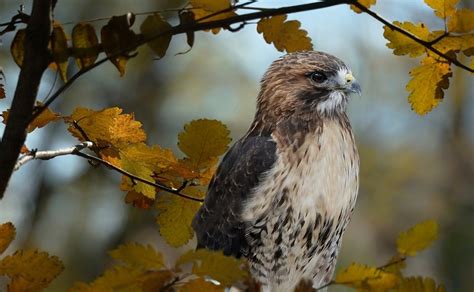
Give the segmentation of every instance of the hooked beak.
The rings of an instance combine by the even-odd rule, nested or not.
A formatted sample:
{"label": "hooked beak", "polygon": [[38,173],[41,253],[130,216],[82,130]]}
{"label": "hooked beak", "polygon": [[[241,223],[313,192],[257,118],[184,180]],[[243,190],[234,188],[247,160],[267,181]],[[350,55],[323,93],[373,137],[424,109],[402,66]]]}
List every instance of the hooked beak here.
{"label": "hooked beak", "polygon": [[351,84],[349,88],[350,92],[355,93],[357,93],[360,97],[362,94],[362,92],[360,84],[356,81],[358,80],[354,80]]}
{"label": "hooked beak", "polygon": [[360,97],[362,95],[362,91],[360,85],[356,79],[351,75],[353,74],[347,74],[346,77],[346,86],[347,90],[353,93],[357,93]]}

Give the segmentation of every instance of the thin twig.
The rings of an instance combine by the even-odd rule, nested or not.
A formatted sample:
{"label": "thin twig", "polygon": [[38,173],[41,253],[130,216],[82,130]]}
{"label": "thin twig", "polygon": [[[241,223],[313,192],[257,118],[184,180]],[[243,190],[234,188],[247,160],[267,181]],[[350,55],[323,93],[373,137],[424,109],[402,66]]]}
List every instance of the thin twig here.
{"label": "thin twig", "polygon": [[98,157],[81,152],[76,152],[71,154],[91,160],[97,162],[106,166],[130,178],[130,179],[135,180],[160,189],[167,192],[177,195],[183,198],[188,199],[199,202],[205,201],[202,199],[189,196],[180,192],[179,189],[174,188],[158,183],[150,181],[135,175],[112,164]]}

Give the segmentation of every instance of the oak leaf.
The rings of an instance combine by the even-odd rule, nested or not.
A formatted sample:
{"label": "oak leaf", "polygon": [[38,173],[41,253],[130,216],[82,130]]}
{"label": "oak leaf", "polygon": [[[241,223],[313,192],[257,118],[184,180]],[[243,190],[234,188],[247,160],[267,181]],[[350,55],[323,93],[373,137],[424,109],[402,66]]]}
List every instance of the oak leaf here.
{"label": "oak leaf", "polygon": [[137,40],[138,40],[137,36],[130,27],[133,25],[135,19],[135,15],[131,13],[119,16],[113,16],[105,26],[101,30],[101,41],[104,51],[118,70],[122,77],[125,73],[125,67],[128,59],[132,57],[129,53],[135,50],[138,43]]}
{"label": "oak leaf", "polygon": [[141,281],[140,283],[140,278],[143,277],[144,272],[140,269],[132,267],[119,266],[115,266],[103,272],[104,274],[91,283],[87,284],[82,282],[76,282],[69,292],[99,292],[130,291],[140,291]]}
{"label": "oak leaf", "polygon": [[200,249],[198,250],[191,250],[182,255],[176,262],[176,266],[178,267],[184,264],[192,263],[192,272],[196,275],[203,277],[209,277],[219,282],[222,286],[227,287],[231,286],[240,280],[242,280],[248,277],[248,273],[246,269],[244,260],[235,258],[235,257],[226,256],[221,252]]}
{"label": "oak leaf", "polygon": [[338,273],[334,283],[346,285],[358,289],[372,289],[376,290],[385,291],[396,286],[399,280],[398,276],[394,274],[388,273],[374,267],[371,267],[354,263],[353,263],[344,270]]}
{"label": "oak leaf", "polygon": [[438,226],[436,222],[432,220],[428,220],[418,224],[404,232],[400,233],[397,239],[397,248],[398,252],[402,255],[413,256],[418,252],[426,248],[431,245],[433,241],[437,239],[438,233]]}
{"label": "oak leaf", "polygon": [[57,66],[62,80],[65,82],[67,81],[67,72],[69,53],[67,40],[67,36],[61,24],[55,21],[53,23],[53,28],[51,36],[51,42],[52,56],[53,60]]}
{"label": "oak leaf", "polygon": [[[426,49],[423,45],[416,42],[410,38],[395,30],[394,30],[388,26],[384,26],[384,37],[388,40],[387,47],[393,49],[395,55],[407,55],[407,54],[411,57],[416,57],[421,55],[425,53]],[[426,41],[429,37],[429,29],[424,23],[414,24],[410,22],[405,22],[401,23],[396,20],[393,24],[410,33],[414,35],[420,39]]]}
{"label": "oak leaf", "polygon": [[402,279],[398,287],[393,291],[406,292],[417,292],[421,291],[426,292],[445,292],[445,289],[443,285],[437,286],[434,280],[430,278],[414,277],[408,277]]}
{"label": "oak leaf", "polygon": [[128,266],[139,268],[146,270],[158,270],[164,267],[164,262],[162,254],[158,252],[150,245],[144,245],[136,243],[128,243],[120,246],[116,249],[109,252],[110,256],[114,259],[123,263]]}
{"label": "oak leaf", "polygon": [[159,232],[168,244],[174,247],[178,247],[188,243],[190,239],[192,239],[194,235],[194,231],[191,226],[192,219],[200,206],[200,203],[192,200],[182,198],[173,194],[163,193],[158,197],[157,204],[158,214],[156,221],[159,227]]}
{"label": "oak leaf", "polygon": [[449,78],[452,74],[451,69],[449,64],[435,60],[434,58],[428,57],[422,60],[421,65],[410,71],[412,78],[407,84],[406,88],[410,93],[408,100],[415,112],[421,115],[425,114],[437,106],[444,96],[443,89],[446,89],[449,85]]}
{"label": "oak leaf", "polygon": [[201,169],[210,167],[216,162],[215,158],[225,153],[231,140],[229,136],[229,131],[225,125],[219,121],[215,120],[199,119],[189,123],[184,126],[184,131],[179,134],[178,139],[178,146],[182,152],[186,154],[196,169]]}
{"label": "oak leaf", "polygon": [[11,222],[8,222],[1,225],[0,226],[0,254],[1,254],[7,249],[10,244],[14,239],[16,234],[16,230],[14,226]]}
{"label": "oak leaf", "polygon": [[[32,133],[35,129],[44,127],[45,126],[49,123],[57,120],[61,118],[60,115],[54,112],[48,108],[45,109],[45,110],[30,123],[27,129],[28,132]],[[3,111],[1,115],[3,119],[2,123],[6,124],[8,122],[9,114],[9,110],[5,111]],[[37,106],[41,106],[41,103],[37,103]]]}
{"label": "oak leaf", "polygon": [[446,18],[451,16],[455,13],[456,9],[456,5],[458,4],[459,0],[425,0],[425,3],[429,6],[434,10],[435,15],[443,19],[447,19]]}
{"label": "oak leaf", "polygon": [[[368,8],[376,3],[376,0],[356,0],[365,7]],[[357,13],[361,13],[363,11],[354,5],[350,5],[351,9]]]}
{"label": "oak leaf", "polygon": [[63,263],[55,256],[51,256],[45,252],[40,252],[36,250],[20,250],[6,257],[0,261],[0,275],[8,275],[12,280],[13,286],[26,288],[23,291],[36,291],[47,287],[50,282],[59,275],[59,274],[64,268]]}
{"label": "oak leaf", "polygon": [[[172,35],[169,31],[172,27],[169,23],[164,20],[159,14],[153,14],[155,15],[150,15],[145,19],[140,27],[141,32],[145,37],[147,39],[153,38],[153,40],[147,42],[148,46],[155,52],[155,54],[161,58],[165,55],[171,41]],[[155,36],[160,35],[159,38]]]}
{"label": "oak leaf", "polygon": [[474,10],[473,10],[466,8],[462,8],[464,9],[457,10],[453,16],[449,18],[448,25],[448,31],[450,32],[461,33],[466,33],[471,31],[474,30]]}
{"label": "oak leaf", "polygon": [[307,35],[307,31],[300,29],[300,22],[296,20],[286,21],[288,15],[279,15],[267,18],[262,18],[257,25],[257,31],[263,34],[264,39],[268,44],[273,43],[275,47],[278,51],[282,51],[286,50],[288,53],[305,50],[312,50],[313,47],[310,39]]}
{"label": "oak leaf", "polygon": [[76,62],[80,70],[81,69],[86,68],[94,64],[100,52],[99,47],[98,38],[94,28],[91,24],[87,23],[79,23],[74,26],[72,33],[72,43],[74,55],[76,59]]}
{"label": "oak leaf", "polygon": [[[116,107],[95,111],[90,109],[78,107],[74,111],[66,120],[70,125],[68,129],[73,135],[81,141],[85,141],[88,139],[93,142],[99,147],[107,147],[112,145],[118,148],[124,144],[144,142],[147,139],[141,123],[135,120],[133,114],[122,114],[122,109]],[[75,121],[80,129],[73,125]],[[85,133],[88,137],[83,137]]]}
{"label": "oak leaf", "polygon": [[11,45],[10,49],[13,59],[18,66],[21,67],[23,63],[24,57],[24,44],[26,33],[26,29],[20,29],[16,33]]}
{"label": "oak leaf", "polygon": [[[194,17],[196,21],[201,22],[212,21],[229,18],[235,16],[235,12],[231,8],[231,4],[229,0],[191,0],[190,2],[193,9]],[[221,28],[215,28],[211,30],[215,35],[219,32]]]}

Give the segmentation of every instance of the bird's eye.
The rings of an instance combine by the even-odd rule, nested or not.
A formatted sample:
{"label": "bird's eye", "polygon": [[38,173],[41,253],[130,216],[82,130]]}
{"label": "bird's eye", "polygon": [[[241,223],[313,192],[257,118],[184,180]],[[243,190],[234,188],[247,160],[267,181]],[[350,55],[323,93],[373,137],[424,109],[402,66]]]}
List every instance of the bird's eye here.
{"label": "bird's eye", "polygon": [[321,83],[328,79],[327,78],[325,74],[321,72],[314,72],[310,74],[310,78],[314,81],[318,83]]}

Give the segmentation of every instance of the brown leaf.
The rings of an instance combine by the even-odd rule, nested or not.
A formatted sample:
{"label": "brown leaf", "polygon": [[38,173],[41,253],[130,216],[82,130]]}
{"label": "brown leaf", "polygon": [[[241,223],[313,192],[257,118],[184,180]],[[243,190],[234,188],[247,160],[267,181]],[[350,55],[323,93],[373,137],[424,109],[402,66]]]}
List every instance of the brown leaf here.
{"label": "brown leaf", "polygon": [[122,77],[125,73],[125,67],[128,59],[132,57],[128,54],[135,50],[137,45],[137,36],[130,28],[134,21],[135,17],[133,13],[129,13],[121,16],[113,16],[109,21],[101,30],[101,40],[103,48],[107,56],[111,58],[111,62],[116,66]]}
{"label": "brown leaf", "polygon": [[73,27],[72,36],[72,41],[73,49],[77,64],[80,69],[89,67],[95,62],[100,52],[99,48],[98,39],[94,28],[91,24],[87,23],[80,23]]}
{"label": "brown leaf", "polygon": [[[159,14],[149,15],[144,21],[140,27],[141,33],[148,39],[155,38],[147,43],[150,48],[155,52],[155,54],[161,58],[165,55],[170,43],[172,36],[172,34],[168,32],[172,27],[169,23],[164,20]],[[161,35],[160,37],[156,37],[157,35]]]}
{"label": "brown leaf", "polygon": [[16,233],[16,230],[14,226],[11,222],[10,222],[0,225],[0,254],[2,254],[8,247],[15,237]]}
{"label": "brown leaf", "polygon": [[155,200],[152,199],[147,197],[142,194],[132,190],[127,193],[125,197],[125,203],[130,204],[135,207],[142,209],[148,209],[152,207]]}
{"label": "brown leaf", "polygon": [[58,67],[60,74],[61,78],[65,83],[67,80],[67,72],[69,53],[68,48],[67,37],[65,32],[63,28],[56,20],[53,24],[53,29],[51,37],[52,56],[54,61]]}
{"label": "brown leaf", "polygon": [[11,53],[14,60],[16,64],[20,67],[22,66],[24,57],[24,44],[26,33],[26,29],[21,29],[19,30],[18,30],[12,42],[11,47]]}

